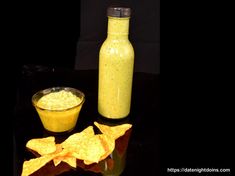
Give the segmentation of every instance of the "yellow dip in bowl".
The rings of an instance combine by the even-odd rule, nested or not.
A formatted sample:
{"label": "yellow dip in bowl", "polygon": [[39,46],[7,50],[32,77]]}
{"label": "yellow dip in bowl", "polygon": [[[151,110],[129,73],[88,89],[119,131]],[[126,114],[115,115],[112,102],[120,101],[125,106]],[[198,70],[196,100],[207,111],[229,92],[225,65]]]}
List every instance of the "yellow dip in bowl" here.
{"label": "yellow dip in bowl", "polygon": [[61,132],[68,132],[74,129],[75,125],[76,127],[77,120],[79,116],[80,111],[85,100],[85,96],[84,93],[76,89],[68,87],[52,87],[54,88],[50,88],[43,90],[42,90],[34,94],[32,98],[32,102],[37,111],[43,125],[46,130],[50,132],[60,133]]}

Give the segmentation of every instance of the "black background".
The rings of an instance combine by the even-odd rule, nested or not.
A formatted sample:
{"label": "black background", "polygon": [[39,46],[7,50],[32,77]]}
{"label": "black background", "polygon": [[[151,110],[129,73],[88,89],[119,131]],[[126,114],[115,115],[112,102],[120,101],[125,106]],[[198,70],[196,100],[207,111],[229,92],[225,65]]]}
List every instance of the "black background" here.
{"label": "black background", "polygon": [[20,68],[24,64],[40,65],[50,67],[62,67],[82,70],[91,69],[98,69],[98,56],[99,48],[106,38],[107,34],[107,18],[106,11],[107,7],[112,5],[128,7],[132,8],[132,14],[130,22],[129,37],[135,50],[135,72],[143,72],[156,74],[160,74],[160,1],[149,0],[145,2],[128,0],[129,1],[115,0],[110,1],[106,0],[98,1],[86,0],[88,1],[78,1],[75,3],[64,3],[66,2],[47,3],[15,4],[12,33],[15,37],[12,41],[13,47],[12,49],[17,58],[16,60]]}
{"label": "black background", "polygon": [[232,169],[232,157],[233,153],[232,134],[232,120],[231,118],[234,114],[231,100],[233,96],[231,78],[233,71],[228,61],[226,52],[227,48],[227,43],[219,38],[226,33],[216,24],[221,23],[216,12],[211,9],[211,4],[177,2],[168,3],[163,2],[161,14],[161,98],[161,118],[162,135],[162,143],[164,147],[164,154],[162,158],[167,168],[228,168]]}

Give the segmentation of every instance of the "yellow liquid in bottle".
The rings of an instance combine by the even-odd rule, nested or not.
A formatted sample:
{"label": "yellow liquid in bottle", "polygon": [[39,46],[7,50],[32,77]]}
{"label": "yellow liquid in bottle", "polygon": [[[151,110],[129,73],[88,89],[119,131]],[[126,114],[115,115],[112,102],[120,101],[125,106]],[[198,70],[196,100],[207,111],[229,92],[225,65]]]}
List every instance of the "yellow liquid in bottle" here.
{"label": "yellow liquid in bottle", "polygon": [[131,100],[132,86],[134,63],[134,51],[132,46],[128,38],[129,22],[129,18],[121,18],[109,17],[108,24],[108,36],[107,38],[101,47],[99,55],[99,77],[98,100],[98,110],[101,115],[108,118],[117,119],[126,117],[130,112]]}

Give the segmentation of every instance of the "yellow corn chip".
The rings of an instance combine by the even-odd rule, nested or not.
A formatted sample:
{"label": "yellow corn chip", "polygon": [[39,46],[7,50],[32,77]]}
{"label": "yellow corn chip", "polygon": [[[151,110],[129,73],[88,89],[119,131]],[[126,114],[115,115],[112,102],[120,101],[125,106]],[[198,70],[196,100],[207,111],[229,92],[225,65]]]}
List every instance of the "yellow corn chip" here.
{"label": "yellow corn chip", "polygon": [[63,160],[61,161],[65,162],[71,166],[71,167],[76,168],[77,164],[76,163],[76,158],[72,156],[65,156]]}
{"label": "yellow corn chip", "polygon": [[88,165],[94,163],[98,163],[101,156],[105,154],[105,149],[104,149],[102,144],[99,138],[99,135],[95,135],[89,138],[90,139],[85,140],[81,143],[77,149],[78,149],[73,152],[73,157],[74,155],[77,159],[84,160],[84,163]]}
{"label": "yellow corn chip", "polygon": [[54,155],[53,160],[55,166],[56,166],[61,163],[61,161],[68,163],[69,165],[75,168],[76,168],[76,158],[72,156],[70,151],[67,149],[61,149],[63,150],[58,153],[52,154]]}
{"label": "yellow corn chip", "polygon": [[115,141],[108,136],[107,136],[104,134],[98,134],[100,135],[95,135],[88,139],[84,141],[79,145],[78,150],[77,150],[73,152],[73,156],[77,158],[77,159],[84,160],[85,165],[89,165],[93,163],[97,163],[101,160],[108,156],[110,154],[111,154],[114,149]]}
{"label": "yellow corn chip", "polygon": [[97,129],[98,127],[100,131],[104,134],[106,134],[113,138],[115,140],[124,135],[126,131],[132,127],[132,125],[130,124],[125,124],[114,126],[110,126],[98,123],[99,122],[94,122],[95,126],[97,126]]}
{"label": "yellow corn chip", "polygon": [[44,155],[52,153],[56,151],[56,149],[55,138],[53,137],[45,137],[47,138],[42,138],[32,139],[27,142],[26,147],[34,151],[35,151],[41,155]]}
{"label": "yellow corn chip", "polygon": [[80,143],[85,140],[95,135],[94,132],[93,128],[94,127],[90,126],[88,127],[81,132],[80,133],[76,133],[70,136],[63,142],[61,144],[63,148],[67,148],[71,150],[71,151],[75,150],[79,150],[76,148],[79,148]]}
{"label": "yellow corn chip", "polygon": [[51,160],[52,160],[53,156],[54,155],[46,155],[38,158],[32,159],[31,159],[27,161],[24,161],[23,166],[22,172],[21,176],[27,176],[33,173],[45,165]]}
{"label": "yellow corn chip", "polygon": [[99,135],[99,138],[105,151],[105,153],[100,157],[99,161],[100,161],[108,157],[113,151],[115,147],[115,140],[109,136],[105,134],[101,134],[103,135]]}

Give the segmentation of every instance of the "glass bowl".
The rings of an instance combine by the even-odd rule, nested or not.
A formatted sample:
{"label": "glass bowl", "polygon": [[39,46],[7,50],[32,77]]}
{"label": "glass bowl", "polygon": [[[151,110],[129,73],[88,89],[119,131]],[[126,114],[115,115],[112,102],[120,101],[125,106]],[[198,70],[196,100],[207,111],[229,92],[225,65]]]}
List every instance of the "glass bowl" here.
{"label": "glass bowl", "polygon": [[[75,128],[80,112],[85,100],[85,94],[81,91],[77,89],[69,87],[51,87],[53,88],[49,88],[36,92],[32,97],[32,101],[33,105],[36,109],[44,128],[48,131],[50,132],[57,133],[69,132],[73,130]],[[70,103],[73,102],[75,103]]]}

